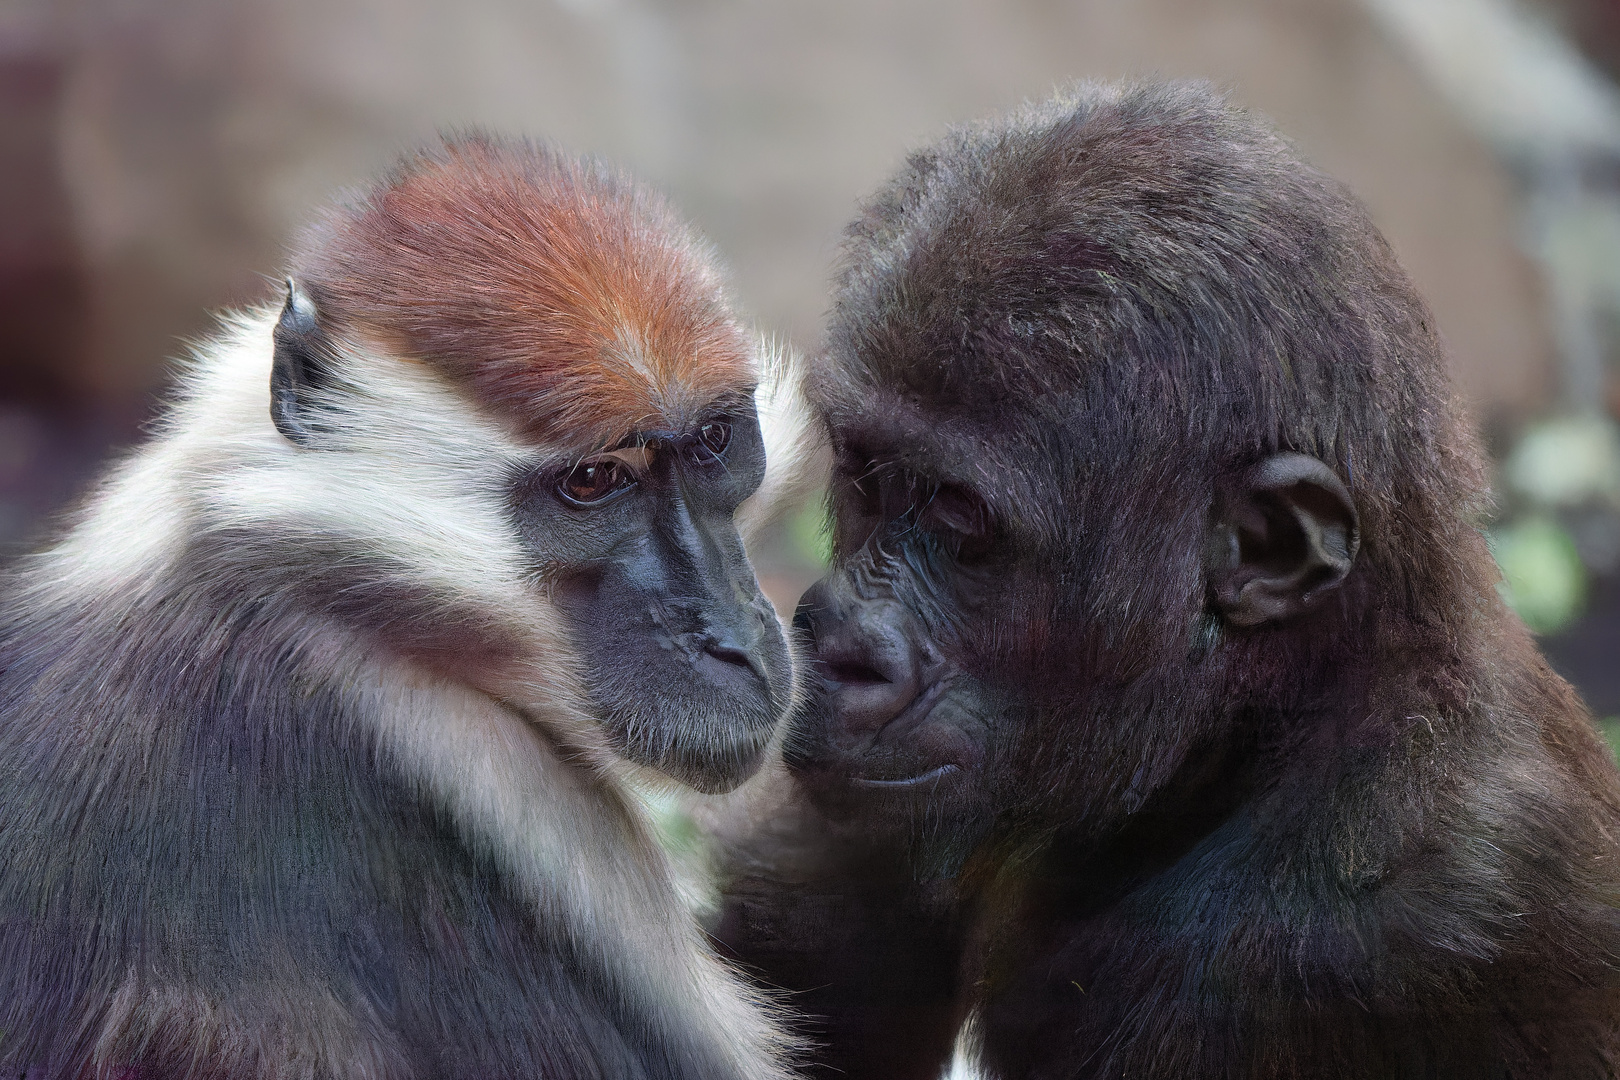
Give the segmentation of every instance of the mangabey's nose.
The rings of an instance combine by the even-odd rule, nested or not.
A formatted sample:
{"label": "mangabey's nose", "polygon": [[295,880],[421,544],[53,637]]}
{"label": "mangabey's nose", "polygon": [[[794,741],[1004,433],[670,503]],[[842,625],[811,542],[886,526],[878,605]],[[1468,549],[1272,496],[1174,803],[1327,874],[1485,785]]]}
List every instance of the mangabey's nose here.
{"label": "mangabey's nose", "polygon": [[703,651],[716,660],[750,672],[762,682],[769,682],[761,662],[754,656],[754,646],[758,643],[751,640],[745,641],[744,636],[729,628],[711,630],[704,640]]}
{"label": "mangabey's nose", "polygon": [[920,690],[919,665],[900,627],[884,617],[894,605],[862,602],[842,603],[823,580],[805,592],[793,624],[807,635],[813,649],[815,668],[824,681],[838,728],[848,735],[874,735],[909,707]]}

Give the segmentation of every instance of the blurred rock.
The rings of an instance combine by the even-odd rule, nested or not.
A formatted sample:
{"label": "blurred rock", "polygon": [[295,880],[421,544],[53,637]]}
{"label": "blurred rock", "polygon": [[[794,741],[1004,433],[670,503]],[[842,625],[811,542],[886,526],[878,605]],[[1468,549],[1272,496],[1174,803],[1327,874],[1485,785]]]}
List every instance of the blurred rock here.
{"label": "blurred rock", "polygon": [[946,124],[1002,108],[1073,78],[1153,74],[1214,79],[1275,118],[1312,159],[1359,191],[1425,291],[1452,346],[1461,386],[1486,414],[1523,418],[1545,400],[1548,345],[1529,270],[1515,249],[1511,182],[1352,0],[1090,0],[957,0],[827,1],[814,5],[632,0],[474,0],[454,6],[428,0],[83,0],[49,8],[62,52],[61,140],[76,233],[91,272],[91,371],[108,391],[139,395],[162,383],[177,337],[207,331],[207,309],[262,298],[289,236],[337,188],[360,181],[439,126],[473,124],[546,135],[624,163],[669,190],[723,249],[737,271],[737,292],[767,325],[814,345],[836,233],[862,194]]}

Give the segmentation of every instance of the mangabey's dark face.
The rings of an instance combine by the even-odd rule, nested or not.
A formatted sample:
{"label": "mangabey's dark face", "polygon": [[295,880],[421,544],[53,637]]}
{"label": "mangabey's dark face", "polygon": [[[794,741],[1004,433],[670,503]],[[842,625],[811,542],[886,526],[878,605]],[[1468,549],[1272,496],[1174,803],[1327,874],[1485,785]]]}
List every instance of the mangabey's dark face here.
{"label": "mangabey's dark face", "polygon": [[791,664],[773,608],[759,590],[733,519],[738,506],[761,482],[766,462],[753,401],[740,398],[717,404],[687,431],[642,431],[607,452],[526,473],[513,486],[512,509],[524,542],[536,555],[575,644],[588,689],[620,753],[706,791],[729,789],[753,772],[791,693]]}

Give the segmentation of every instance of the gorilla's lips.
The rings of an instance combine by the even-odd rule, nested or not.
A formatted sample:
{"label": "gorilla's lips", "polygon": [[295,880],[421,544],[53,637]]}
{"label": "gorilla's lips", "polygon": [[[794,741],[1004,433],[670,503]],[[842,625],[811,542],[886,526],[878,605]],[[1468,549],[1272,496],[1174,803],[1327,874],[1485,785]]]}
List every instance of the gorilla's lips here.
{"label": "gorilla's lips", "polygon": [[914,777],[893,780],[850,777],[851,784],[859,787],[890,790],[917,787],[939,781],[950,775],[961,771],[959,766],[953,763],[945,763]]}
{"label": "gorilla's lips", "polygon": [[873,732],[862,721],[869,715],[861,698],[861,684],[826,683],[825,703],[809,726],[808,738],[798,739],[788,758],[795,769],[811,776],[816,787],[880,793],[914,792],[924,798],[977,772],[985,759],[981,736],[984,727],[974,707],[975,693],[960,680],[948,675],[929,682],[893,718]]}

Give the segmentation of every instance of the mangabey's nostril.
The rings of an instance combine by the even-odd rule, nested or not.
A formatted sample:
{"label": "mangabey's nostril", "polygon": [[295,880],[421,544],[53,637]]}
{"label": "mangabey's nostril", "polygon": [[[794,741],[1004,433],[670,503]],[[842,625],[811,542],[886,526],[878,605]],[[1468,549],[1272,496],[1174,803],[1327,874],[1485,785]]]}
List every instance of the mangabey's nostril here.
{"label": "mangabey's nostril", "polygon": [[892,681],[872,667],[858,662],[834,661],[823,665],[824,676],[830,681],[846,685],[869,684],[885,684]]}
{"label": "mangabey's nostril", "polygon": [[705,644],[705,651],[710,655],[724,662],[747,668],[752,669],[750,657],[746,650],[728,641],[711,641]]}
{"label": "mangabey's nostril", "polygon": [[726,664],[735,666],[752,673],[760,681],[768,684],[769,680],[761,662],[757,660],[752,651],[740,644],[736,638],[729,634],[709,635],[703,643],[704,652],[711,657]]}

